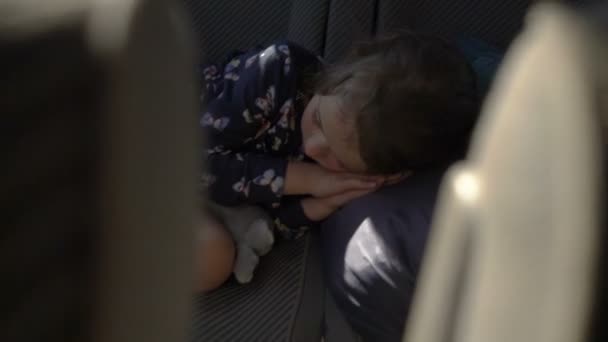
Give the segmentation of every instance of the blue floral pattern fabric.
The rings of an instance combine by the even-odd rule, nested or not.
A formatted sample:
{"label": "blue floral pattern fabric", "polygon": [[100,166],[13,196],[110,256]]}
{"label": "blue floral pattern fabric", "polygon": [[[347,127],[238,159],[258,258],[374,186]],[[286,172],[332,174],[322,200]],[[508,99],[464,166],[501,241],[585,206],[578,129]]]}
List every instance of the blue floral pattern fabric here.
{"label": "blue floral pattern fabric", "polygon": [[216,65],[201,66],[201,78],[205,103],[200,118],[200,125],[207,140],[206,163],[207,169],[201,177],[201,183],[208,191],[210,198],[217,203],[229,206],[243,204],[259,205],[266,209],[274,216],[277,231],[285,238],[298,238],[313,224],[303,213],[299,197],[283,195],[285,176],[288,161],[306,159],[301,150],[301,140],[300,123],[306,96],[300,86],[301,70],[320,69],[320,61],[315,55],[292,43],[285,41],[276,43],[264,48],[257,48],[245,53],[234,53],[223,67]]}

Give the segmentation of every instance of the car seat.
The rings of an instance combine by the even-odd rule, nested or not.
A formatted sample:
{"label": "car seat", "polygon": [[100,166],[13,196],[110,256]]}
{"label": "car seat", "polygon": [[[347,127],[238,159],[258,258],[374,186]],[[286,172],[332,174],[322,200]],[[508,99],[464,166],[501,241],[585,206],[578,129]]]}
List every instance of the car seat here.
{"label": "car seat", "polygon": [[[183,0],[192,20],[203,61],[221,61],[230,51],[268,43],[279,38],[286,37],[321,55],[327,62],[334,62],[344,54],[353,41],[404,27],[433,33],[452,39],[467,36],[479,39],[505,50],[520,28],[531,1],[421,1],[379,0],[375,1],[355,0],[292,0],[288,1],[270,0],[251,2],[232,0]],[[193,335],[195,341],[234,341],[261,340],[268,341],[318,341],[324,334],[327,341],[347,341],[355,339],[324,288],[320,267],[318,234],[314,232],[296,241],[281,241],[270,254],[261,259],[259,269],[250,285],[240,286],[232,282],[220,289],[198,298]]]}

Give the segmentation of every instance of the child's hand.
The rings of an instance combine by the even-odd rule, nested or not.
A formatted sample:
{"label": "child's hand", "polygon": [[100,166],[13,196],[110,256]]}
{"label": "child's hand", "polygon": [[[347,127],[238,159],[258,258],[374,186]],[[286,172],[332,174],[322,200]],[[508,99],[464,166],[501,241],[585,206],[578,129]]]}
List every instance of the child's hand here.
{"label": "child's hand", "polygon": [[413,172],[407,171],[406,172],[402,172],[391,175],[385,177],[383,186],[384,185],[393,185],[398,183],[409,177],[412,173]]}
{"label": "child's hand", "polygon": [[373,189],[348,191],[340,194],[322,198],[318,198],[312,197],[303,199],[301,203],[305,214],[311,221],[322,221],[345,204],[352,200],[370,193],[376,189]]}
{"label": "child's hand", "polygon": [[380,177],[348,173],[328,171],[320,166],[311,182],[310,195],[315,197],[322,198],[358,191],[363,191],[368,192],[376,189],[384,184],[384,178]]}
{"label": "child's hand", "polygon": [[292,162],[288,164],[285,185],[284,194],[289,195],[310,195],[321,198],[328,197],[350,191],[374,190],[384,183],[385,177],[372,176],[330,171],[316,164],[300,162]]}
{"label": "child's hand", "polygon": [[[348,190],[344,192],[324,197],[310,197],[302,200],[302,206],[305,214],[310,220],[319,221],[326,219],[330,215],[344,205],[350,201],[370,193],[374,191],[382,185],[389,185],[397,183],[408,177],[412,173],[408,172],[405,172],[384,177],[351,175],[349,176],[361,177],[365,177],[373,179],[376,186],[366,189]],[[348,174],[333,173],[333,176],[340,177]]]}

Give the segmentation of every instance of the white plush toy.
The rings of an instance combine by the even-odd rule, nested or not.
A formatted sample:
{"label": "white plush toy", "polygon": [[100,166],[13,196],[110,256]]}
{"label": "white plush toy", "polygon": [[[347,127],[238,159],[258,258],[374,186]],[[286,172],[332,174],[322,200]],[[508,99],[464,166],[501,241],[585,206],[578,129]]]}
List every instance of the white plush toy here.
{"label": "white plush toy", "polygon": [[213,203],[209,203],[209,208],[218,218],[231,233],[235,242],[237,252],[234,266],[233,273],[238,282],[242,284],[250,282],[253,278],[253,274],[259,262],[259,257],[268,253],[271,249],[274,242],[274,236],[272,231],[273,223],[269,215],[261,208],[254,206],[247,206],[227,207],[218,205]]}

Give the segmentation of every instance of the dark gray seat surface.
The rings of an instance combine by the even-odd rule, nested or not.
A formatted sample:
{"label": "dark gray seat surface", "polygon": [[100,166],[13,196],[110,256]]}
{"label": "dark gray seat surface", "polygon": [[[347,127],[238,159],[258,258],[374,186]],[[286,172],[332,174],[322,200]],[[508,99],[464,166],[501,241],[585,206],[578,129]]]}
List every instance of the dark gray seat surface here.
{"label": "dark gray seat surface", "polygon": [[202,54],[203,61],[220,63],[230,51],[237,49],[244,50],[259,45],[263,46],[279,39],[287,38],[316,53],[321,54],[323,49],[328,0],[275,0],[253,1],[231,0],[183,0],[187,11],[191,17],[196,41]]}
{"label": "dark gray seat surface", "polygon": [[[321,334],[321,324],[323,296],[323,286],[318,268],[310,265],[319,263],[318,234],[309,234],[303,238],[293,241],[280,241],[268,255],[262,258],[251,284],[241,285],[232,280],[223,287],[209,294],[199,296],[196,305],[193,333],[193,341],[319,341]],[[317,292],[322,296],[316,297]]]}
{"label": "dark gray seat surface", "polygon": [[279,245],[267,256],[263,258],[252,282],[247,285],[241,285],[232,280],[222,288],[207,295],[200,295],[196,308],[194,336],[196,341],[272,341],[287,340],[291,329],[295,308],[298,304],[299,291],[303,276],[303,258],[306,251],[307,239],[302,239],[291,243],[284,243]]}

